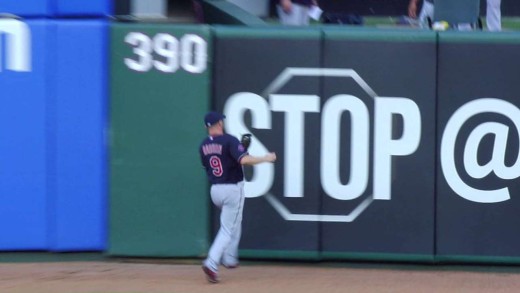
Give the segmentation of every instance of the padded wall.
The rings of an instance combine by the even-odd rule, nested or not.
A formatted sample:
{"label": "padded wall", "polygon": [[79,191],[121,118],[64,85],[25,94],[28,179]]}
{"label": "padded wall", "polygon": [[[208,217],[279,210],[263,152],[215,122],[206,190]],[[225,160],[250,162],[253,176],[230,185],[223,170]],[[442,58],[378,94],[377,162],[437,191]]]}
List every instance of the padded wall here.
{"label": "padded wall", "polygon": [[154,25],[148,24],[114,24],[111,33],[111,98],[110,113],[111,117],[110,140],[111,163],[110,168],[110,240],[108,253],[114,255],[155,256],[198,256],[205,252],[208,246],[208,195],[205,175],[198,154],[198,146],[206,134],[202,118],[208,109],[211,65],[211,41],[209,28],[205,26]]}

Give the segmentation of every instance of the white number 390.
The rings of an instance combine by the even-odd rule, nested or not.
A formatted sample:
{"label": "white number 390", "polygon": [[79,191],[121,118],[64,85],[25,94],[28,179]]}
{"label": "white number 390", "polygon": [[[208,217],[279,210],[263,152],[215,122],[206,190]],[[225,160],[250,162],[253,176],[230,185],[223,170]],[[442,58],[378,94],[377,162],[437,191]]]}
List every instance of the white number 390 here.
{"label": "white number 390", "polygon": [[198,35],[190,34],[186,34],[179,40],[170,34],[162,33],[156,34],[152,39],[148,36],[142,33],[136,32],[131,32],[125,36],[125,42],[133,47],[134,58],[125,58],[124,61],[129,69],[141,72],[146,72],[154,68],[162,72],[169,73],[174,73],[180,68],[188,72],[197,74],[205,71],[207,64],[207,44],[205,40]]}

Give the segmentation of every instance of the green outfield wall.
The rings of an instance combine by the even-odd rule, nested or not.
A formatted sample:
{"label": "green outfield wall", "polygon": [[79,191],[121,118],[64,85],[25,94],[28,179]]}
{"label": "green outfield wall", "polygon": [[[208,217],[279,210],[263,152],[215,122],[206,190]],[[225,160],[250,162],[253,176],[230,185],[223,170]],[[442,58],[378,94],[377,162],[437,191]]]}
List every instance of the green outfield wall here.
{"label": "green outfield wall", "polygon": [[207,111],[210,99],[211,53],[210,28],[205,26],[154,25],[145,24],[113,24],[111,35],[111,93],[109,143],[110,147],[110,235],[108,254],[113,255],[140,256],[200,256],[208,249],[208,207],[207,184],[198,157],[198,145],[205,132],[201,114]]}

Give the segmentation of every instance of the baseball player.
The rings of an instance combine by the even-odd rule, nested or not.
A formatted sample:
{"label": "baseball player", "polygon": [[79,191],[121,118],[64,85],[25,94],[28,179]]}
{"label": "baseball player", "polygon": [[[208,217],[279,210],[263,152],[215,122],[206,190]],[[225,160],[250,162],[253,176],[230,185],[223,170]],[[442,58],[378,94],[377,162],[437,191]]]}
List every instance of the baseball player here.
{"label": "baseball player", "polygon": [[204,261],[202,268],[209,282],[218,283],[218,270],[220,265],[229,268],[236,268],[238,264],[238,246],[241,234],[241,226],[244,201],[244,178],[242,165],[253,165],[265,162],[275,162],[276,154],[271,152],[262,157],[256,157],[248,154],[247,149],[251,141],[251,134],[242,135],[241,142],[234,136],[224,133],[224,122],[225,116],[216,112],[210,112],[205,115],[204,122],[208,132],[208,137],[203,140],[199,149],[201,160],[211,184],[210,192],[212,201],[221,211],[220,218],[220,228],[209,251],[208,256]]}

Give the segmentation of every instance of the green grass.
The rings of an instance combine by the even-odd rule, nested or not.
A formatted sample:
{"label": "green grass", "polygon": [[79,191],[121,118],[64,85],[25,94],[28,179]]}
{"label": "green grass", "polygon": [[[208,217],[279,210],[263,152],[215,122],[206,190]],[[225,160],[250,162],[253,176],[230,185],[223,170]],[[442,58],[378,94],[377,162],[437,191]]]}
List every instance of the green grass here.
{"label": "green grass", "polygon": [[[399,17],[388,16],[386,17],[365,17],[365,26],[387,27],[395,25]],[[504,31],[511,31],[520,30],[520,17],[502,17],[502,27]],[[486,27],[486,22],[485,17],[481,17],[482,22],[484,27]]]}
{"label": "green grass", "polygon": [[520,17],[510,17],[506,18],[503,18],[502,21],[502,25],[504,29],[513,30],[520,30]]}

